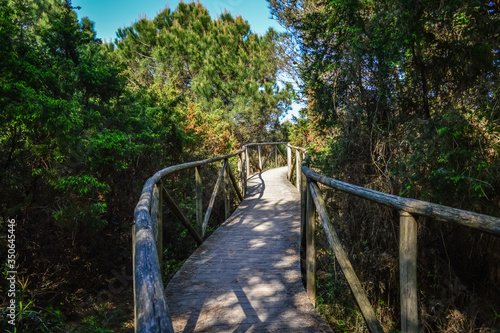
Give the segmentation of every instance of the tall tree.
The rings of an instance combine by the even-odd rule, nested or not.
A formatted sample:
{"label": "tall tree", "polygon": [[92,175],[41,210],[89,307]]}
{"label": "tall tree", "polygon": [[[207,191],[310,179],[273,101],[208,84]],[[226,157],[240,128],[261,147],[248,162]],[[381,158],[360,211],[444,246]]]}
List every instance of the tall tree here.
{"label": "tall tree", "polygon": [[186,4],[181,2],[176,10],[165,9],[152,20],[145,18],[139,20],[132,26],[118,31],[117,52],[131,74],[131,85],[144,87],[151,95],[157,96],[156,101],[170,109],[174,109],[185,123],[185,128],[203,136],[210,142],[208,146],[220,146],[229,149],[236,143],[264,138],[268,130],[277,127],[279,118],[289,106],[291,88],[279,89],[276,78],[277,67],[276,44],[279,35],[271,29],[263,36],[252,33],[247,22],[240,17],[233,18],[229,13],[224,13],[216,20],[211,19],[207,10],[199,3]]}

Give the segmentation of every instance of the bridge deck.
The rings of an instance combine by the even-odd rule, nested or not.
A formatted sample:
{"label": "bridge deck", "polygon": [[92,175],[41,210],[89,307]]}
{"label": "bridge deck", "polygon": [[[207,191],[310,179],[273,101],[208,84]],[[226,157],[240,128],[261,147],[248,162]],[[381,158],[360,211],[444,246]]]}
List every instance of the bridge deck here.
{"label": "bridge deck", "polygon": [[278,168],[251,176],[248,181],[248,192],[245,199],[231,217],[198,248],[172,279],[166,288],[167,300],[176,332],[332,332],[315,310],[307,296],[301,282],[299,247],[300,209],[299,195],[294,187],[286,179],[286,168]]}

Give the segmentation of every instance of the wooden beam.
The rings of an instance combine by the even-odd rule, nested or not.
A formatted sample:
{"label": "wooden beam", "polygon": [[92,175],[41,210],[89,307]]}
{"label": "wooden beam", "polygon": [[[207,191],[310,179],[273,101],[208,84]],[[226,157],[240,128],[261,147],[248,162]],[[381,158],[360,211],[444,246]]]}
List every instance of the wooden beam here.
{"label": "wooden beam", "polygon": [[[250,164],[249,153],[249,147],[245,147],[245,153],[246,171],[246,175],[245,179],[247,179],[250,175],[250,167],[249,162]],[[245,188],[246,190],[246,185]],[[246,183],[246,180],[245,181]]]}
{"label": "wooden beam", "polygon": [[216,196],[222,180],[224,174],[224,170],[226,169],[227,160],[224,160],[223,166],[221,169],[216,183],[211,197],[209,203],[202,225],[202,235],[203,239],[205,237],[206,229],[214,204]]}
{"label": "wooden beam", "polygon": [[401,331],[411,333],[418,332],[418,314],[417,291],[417,223],[414,217],[409,213],[402,211],[400,214],[400,233],[399,256],[400,284],[401,319]]}
{"label": "wooden beam", "polygon": [[364,198],[411,214],[425,216],[433,218],[439,221],[446,221],[458,223],[466,226],[497,235],[500,235],[500,218],[476,213],[432,203],[413,199],[405,198],[369,189],[354,185],[330,178],[314,172],[307,167],[303,165],[302,170],[308,178],[338,190]]}
{"label": "wooden beam", "polygon": [[301,253],[305,253],[306,245],[306,223],[307,221],[306,216],[306,212],[307,190],[307,177],[304,176],[306,175],[302,175],[301,180],[301,192],[300,190],[301,198],[301,214],[300,235],[301,240],[300,243],[301,249]]}
{"label": "wooden beam", "polygon": [[163,266],[163,259],[162,261],[163,253],[163,249],[162,220],[162,194],[160,190],[159,191],[159,186],[163,186],[161,184],[155,184],[153,189],[153,193],[151,205],[151,217],[153,232],[154,237],[159,261],[160,270]]}
{"label": "wooden beam", "polygon": [[179,221],[184,225],[191,235],[200,246],[202,242],[203,242],[203,240],[196,230],[191,224],[188,219],[187,219],[173,199],[164,187],[163,188],[163,192],[165,200],[167,204]]}
{"label": "wooden beam", "polygon": [[295,165],[295,160],[293,157],[291,160],[291,172],[289,178],[289,180],[292,184],[292,180],[295,172],[294,163]]}
{"label": "wooden beam", "polygon": [[242,200],[243,202],[243,196],[241,192],[237,181],[230,167],[229,162],[227,168],[228,169],[228,173],[232,184],[241,203]]}
{"label": "wooden beam", "polygon": [[152,229],[147,227],[139,227],[142,225],[136,221],[135,228],[135,242],[134,265],[135,305],[135,328],[137,332],[174,332],[172,323],[164,295],[164,290],[162,278],[158,263],[158,256]]}
{"label": "wooden beam", "polygon": [[[371,332],[383,333],[384,332],[380,324],[361,284],[349,260],[347,255],[342,246],[339,238],[331,223],[322,194],[318,186],[312,181],[309,185],[309,189],[308,193],[310,193],[315,205],[324,229],[328,241],[335,254],[335,256],[342,269],[343,273],[347,280],[363,316]],[[308,207],[309,205],[309,198],[308,200]]]}
{"label": "wooden beam", "polygon": [[225,219],[227,219],[231,216],[230,194],[229,181],[230,183],[228,172],[229,164],[227,158],[224,162],[225,167],[224,172],[224,189],[223,187],[224,196],[223,194],[224,200],[224,205]]}
{"label": "wooden beam", "polygon": [[306,291],[309,298],[315,307],[316,295],[316,274],[315,276],[316,268],[316,242],[315,238],[316,230],[316,214],[317,214],[310,188],[307,192],[307,201],[306,208],[307,212],[306,237]]}
{"label": "wooden beam", "polygon": [[298,191],[300,192],[301,180],[300,180],[302,172],[301,171],[301,155],[299,150],[297,148],[296,153],[296,160],[295,158],[296,166],[296,186]]}
{"label": "wooden beam", "polygon": [[203,218],[203,199],[202,182],[201,177],[199,171],[199,167],[195,167],[195,180],[196,186],[195,184],[196,196],[196,223],[195,228],[198,234],[201,234]]}
{"label": "wooden beam", "polygon": [[261,145],[259,145],[258,147],[257,145],[258,151],[258,160],[259,164],[258,165],[259,169],[262,173],[263,170],[262,165],[262,160]]}
{"label": "wooden beam", "polygon": [[275,159],[274,157],[275,161],[275,168],[277,168],[278,162],[278,152],[277,154],[278,146],[276,145],[274,145],[274,149],[275,157],[274,155]]}

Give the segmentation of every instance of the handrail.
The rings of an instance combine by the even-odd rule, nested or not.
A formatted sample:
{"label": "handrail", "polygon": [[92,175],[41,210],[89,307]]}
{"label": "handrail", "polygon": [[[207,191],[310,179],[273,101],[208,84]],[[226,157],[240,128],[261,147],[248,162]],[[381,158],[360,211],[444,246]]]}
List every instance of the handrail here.
{"label": "handrail", "polygon": [[306,166],[302,166],[302,171],[308,178],[325,185],[344,192],[351,194],[379,203],[383,205],[413,214],[434,218],[439,221],[455,222],[473,228],[496,235],[500,235],[500,219],[490,216],[437,204],[419,200],[401,197],[354,185],[330,178],[314,172]]}
{"label": "handrail", "polygon": [[[374,332],[384,332],[374,312],[333,227],[322,195],[317,183],[399,210],[400,214],[399,264],[400,268],[401,328],[402,332],[418,332],[417,280],[416,272],[417,264],[417,224],[414,215],[428,216],[437,220],[457,223],[499,236],[500,232],[500,218],[485,215],[418,200],[400,197],[357,186],[318,174],[305,165],[305,148],[293,146],[285,142],[248,143],[234,153],[204,160],[176,165],[160,170],[147,180],[134,213],[135,222],[133,233],[134,301],[135,326],[136,332],[173,332],[172,324],[165,298],[160,270],[162,249],[161,230],[162,226],[161,207],[164,192],[167,203],[177,217],[187,228],[199,244],[203,240],[204,232],[215,196],[223,178],[225,179],[225,190],[227,194],[230,179],[240,201],[246,193],[246,181],[250,173],[250,147],[254,146],[258,148],[258,161],[252,163],[261,172],[274,151],[276,166],[279,154],[286,158],[276,145],[286,144],[287,151],[288,179],[294,178],[301,198],[301,247],[305,249],[306,281],[306,291],[312,302],[315,303],[316,285],[316,266],[315,229],[317,214],[322,224],[328,241],[341,267],[370,330]],[[173,172],[195,168],[196,188],[197,225],[202,230],[195,230],[161,185],[162,179]],[[217,183],[204,219],[201,210],[201,180],[197,167],[224,160]],[[227,160],[238,155],[239,182],[242,186],[242,194]],[[262,164],[261,147],[265,145],[275,146]],[[228,199],[225,195],[226,217],[228,216]]]}
{"label": "handrail", "polygon": [[[418,200],[401,197],[384,193],[336,180],[317,173],[307,167],[305,161],[300,163],[300,154],[305,160],[304,148],[287,145],[288,155],[288,177],[290,181],[293,176],[293,164],[297,165],[296,180],[297,187],[301,195],[301,246],[305,248],[306,282],[306,289],[311,301],[315,303],[316,286],[315,229],[316,215],[318,215],[329,243],[343,271],[368,326],[371,332],[384,332],[375,316],[374,312],[331,223],[323,197],[317,183],[396,209],[400,210],[400,232],[399,247],[401,322],[401,332],[418,332],[417,277],[417,224],[414,215],[428,216],[437,220],[457,223],[495,235],[500,237],[500,218],[490,216]],[[296,156],[295,163],[292,162],[292,149],[296,149]],[[299,172],[299,162],[301,167]]]}
{"label": "handrail", "polygon": [[[163,251],[161,206],[164,198],[176,217],[181,221],[198,243],[202,243],[205,230],[215,198],[223,178],[226,179],[224,189],[226,193],[225,200],[226,218],[229,210],[228,193],[229,179],[241,201],[246,191],[246,180],[250,172],[250,159],[249,148],[256,145],[259,149],[259,161],[261,161],[261,146],[268,145],[288,144],[285,142],[267,142],[263,143],[248,143],[234,153],[203,160],[176,165],[165,168],[157,172],[146,181],[139,200],[134,210],[133,243],[134,297],[134,324],[136,332],[174,332],[168,308],[166,303],[160,269]],[[171,197],[165,190],[161,183],[163,178],[174,172],[185,170],[195,168],[196,188],[197,224],[202,230],[196,230],[182,213]],[[198,167],[225,160],[204,218],[202,217],[201,184]],[[239,172],[239,179],[243,186],[242,193],[228,163],[228,158],[239,156],[238,166]],[[262,162],[256,167],[262,171]],[[277,152],[275,150],[275,159],[277,164]],[[270,157],[271,153],[266,159],[264,165]]]}

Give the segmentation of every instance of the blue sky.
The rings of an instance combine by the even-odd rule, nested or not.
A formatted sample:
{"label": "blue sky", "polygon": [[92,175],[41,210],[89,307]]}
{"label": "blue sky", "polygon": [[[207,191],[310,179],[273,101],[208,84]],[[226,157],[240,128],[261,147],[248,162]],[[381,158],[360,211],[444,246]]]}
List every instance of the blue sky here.
{"label": "blue sky", "polygon": [[[76,11],[79,19],[86,16],[95,23],[95,29],[97,33],[97,37],[110,42],[116,38],[116,32],[118,28],[132,25],[138,18],[146,16],[152,18],[167,6],[174,10],[180,1],[146,0],[73,0],[71,4],[75,7],[79,6],[82,8]],[[259,34],[264,34],[271,26],[277,31],[283,32],[284,30],[277,21],[270,18],[271,16],[267,0],[202,0],[201,2],[208,10],[213,19],[219,16],[225,9],[234,16],[240,15],[249,22],[252,31]],[[292,110],[285,119],[289,119],[292,114],[297,116],[300,105],[292,105]],[[193,1],[183,1],[187,3]]]}
{"label": "blue sky", "polygon": [[[140,17],[146,16],[152,18],[167,6],[174,10],[180,1],[146,0],[141,1],[133,0],[73,0],[71,5],[82,7],[77,12],[79,19],[85,16],[95,22],[95,28],[97,32],[97,36],[109,42],[116,37],[116,32],[120,27],[129,26]],[[279,32],[284,30],[275,20],[270,19],[270,13],[267,1],[263,0],[204,0],[200,2],[208,9],[211,16],[214,18],[221,14],[225,9],[230,12],[233,16],[240,15],[249,22],[253,31],[260,34],[264,34],[270,26]]]}

